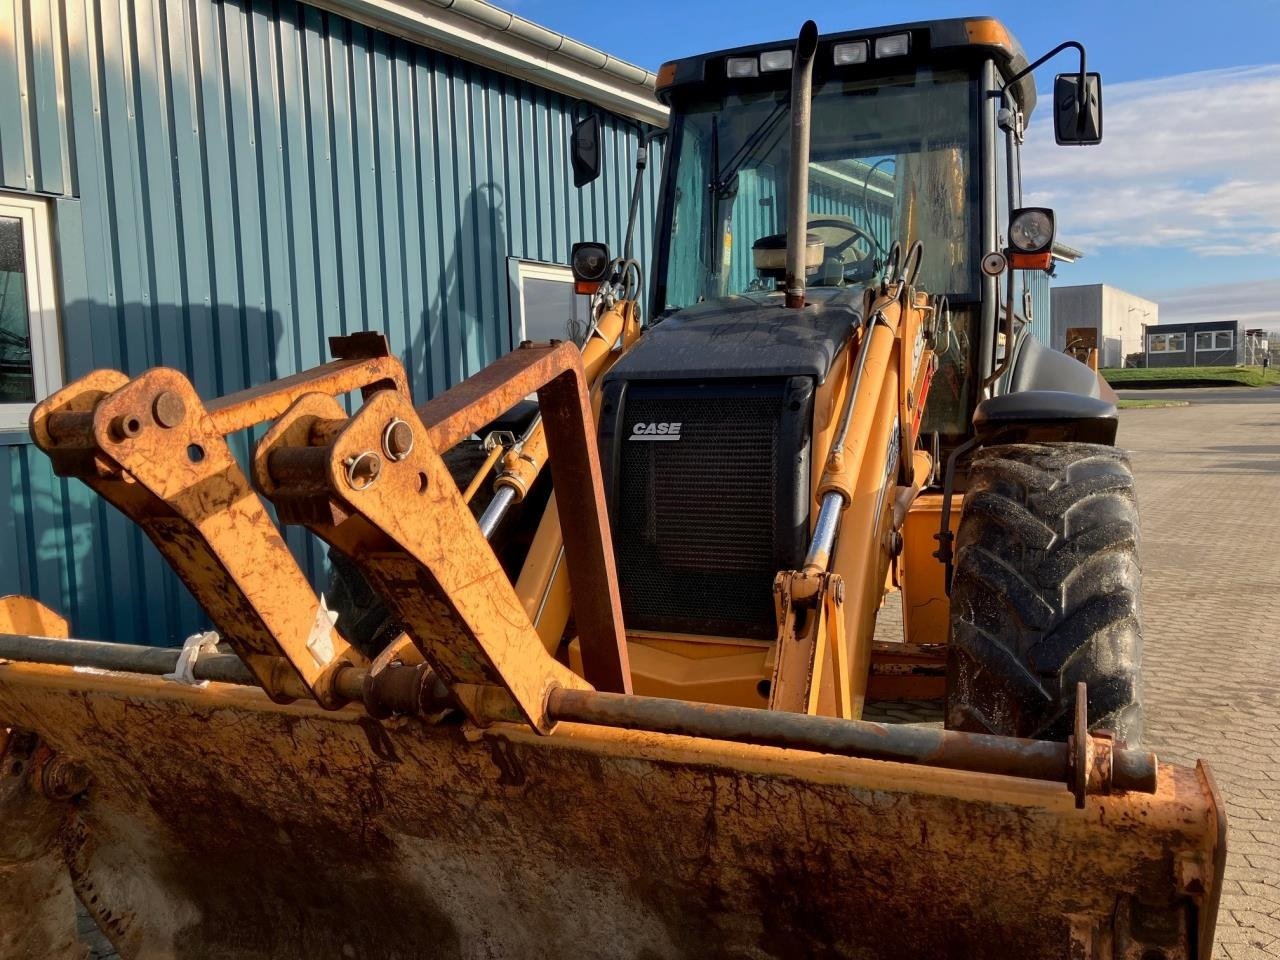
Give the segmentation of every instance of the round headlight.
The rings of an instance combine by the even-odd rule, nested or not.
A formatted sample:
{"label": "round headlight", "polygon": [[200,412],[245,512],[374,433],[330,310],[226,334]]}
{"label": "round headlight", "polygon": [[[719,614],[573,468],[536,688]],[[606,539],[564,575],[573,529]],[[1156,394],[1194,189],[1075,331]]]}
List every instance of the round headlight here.
{"label": "round headlight", "polygon": [[582,242],[573,245],[570,258],[571,270],[576,280],[595,282],[603,280],[611,262],[607,246],[592,242]]}
{"label": "round headlight", "polygon": [[1046,211],[1038,209],[1026,209],[1016,213],[1010,222],[1009,239],[1011,247],[1021,253],[1036,253],[1045,251],[1051,246],[1054,235],[1054,224],[1051,215]]}

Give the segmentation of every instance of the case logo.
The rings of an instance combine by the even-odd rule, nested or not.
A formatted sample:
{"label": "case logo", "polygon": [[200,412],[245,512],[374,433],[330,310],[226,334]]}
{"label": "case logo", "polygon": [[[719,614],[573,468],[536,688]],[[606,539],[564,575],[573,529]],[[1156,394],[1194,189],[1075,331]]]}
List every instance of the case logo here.
{"label": "case logo", "polygon": [[633,425],[629,440],[652,441],[679,441],[682,422],[638,422]]}

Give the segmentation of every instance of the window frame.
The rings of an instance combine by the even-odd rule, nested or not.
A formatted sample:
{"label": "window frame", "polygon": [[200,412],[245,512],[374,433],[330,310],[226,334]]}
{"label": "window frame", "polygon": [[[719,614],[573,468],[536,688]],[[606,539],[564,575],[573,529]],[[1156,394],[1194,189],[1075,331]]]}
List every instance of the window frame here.
{"label": "window frame", "polygon": [[21,224],[26,282],[28,327],[30,341],[33,388],[35,399],[30,402],[0,402],[0,443],[28,440],[28,421],[34,406],[64,386],[62,342],[55,276],[49,202],[41,198],[0,192],[0,217],[19,219]]}
{"label": "window frame", "polygon": [[[1223,352],[1233,349],[1235,345],[1234,338],[1234,331],[1229,329],[1217,329],[1211,330],[1197,331],[1195,335],[1195,352]],[[1226,344],[1219,346],[1216,342],[1219,335],[1226,336]],[[1201,346],[1201,337],[1207,337],[1211,340],[1208,346]]]}
{"label": "window frame", "polygon": [[[525,280],[535,280],[566,283],[574,303],[581,295],[574,290],[574,281],[571,268],[565,264],[514,257],[508,257],[508,279],[509,295],[508,299],[509,329],[512,349],[523,340],[529,339],[525,327]],[[585,321],[589,330],[591,317],[589,307]]]}
{"label": "window frame", "polygon": [[[1150,354],[1175,353],[1186,353],[1186,331],[1159,333],[1148,333],[1147,337],[1146,352]],[[1151,342],[1157,338],[1162,338],[1166,343],[1159,349],[1154,349]],[[1172,348],[1168,344],[1176,338],[1182,345],[1178,348]]]}

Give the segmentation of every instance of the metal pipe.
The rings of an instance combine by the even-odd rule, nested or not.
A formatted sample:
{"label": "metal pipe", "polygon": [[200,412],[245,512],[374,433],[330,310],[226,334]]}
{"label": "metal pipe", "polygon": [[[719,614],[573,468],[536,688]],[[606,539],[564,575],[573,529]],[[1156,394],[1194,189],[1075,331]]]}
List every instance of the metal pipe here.
{"label": "metal pipe", "polygon": [[470,504],[483,482],[499,459],[504,455],[505,449],[502,445],[496,443],[472,479],[463,494],[464,501]]}
{"label": "metal pipe", "polygon": [[[0,660],[78,667],[114,672],[159,676],[174,673],[182,650],[109,642],[0,634]],[[390,666],[375,675],[366,669],[351,667],[339,670],[334,677],[334,689],[342,701],[362,703],[374,714],[384,716],[394,713],[423,713],[447,703],[447,694],[424,664],[410,667]],[[238,655],[210,653],[197,658],[190,671],[194,680],[261,688],[254,674]],[[310,700],[311,696],[305,685],[285,660],[279,659],[282,694],[293,699]]]}
{"label": "metal pipe", "polygon": [[[547,713],[550,720],[583,723],[792,749],[1068,784],[1072,782],[1072,761],[1068,744],[808,715],[557,687],[548,698]],[[1141,751],[1116,748],[1112,788],[1154,793],[1156,758]]]}
{"label": "metal pipe", "polygon": [[788,220],[784,301],[787,308],[799,308],[805,305],[806,250],[808,211],[810,138],[813,63],[817,47],[818,31],[815,22],[809,19],[801,28],[793,57],[791,99],[791,159],[788,196]]}
{"label": "metal pipe", "polygon": [[509,485],[500,485],[493,498],[480,517],[479,524],[482,534],[486,539],[490,539],[503,518],[515,499],[516,491]]}
{"label": "metal pipe", "polygon": [[638,135],[637,155],[634,178],[622,256],[623,260],[630,260],[633,255],[633,243],[635,228],[638,220],[643,188],[645,170],[647,166],[649,137],[641,129]]}

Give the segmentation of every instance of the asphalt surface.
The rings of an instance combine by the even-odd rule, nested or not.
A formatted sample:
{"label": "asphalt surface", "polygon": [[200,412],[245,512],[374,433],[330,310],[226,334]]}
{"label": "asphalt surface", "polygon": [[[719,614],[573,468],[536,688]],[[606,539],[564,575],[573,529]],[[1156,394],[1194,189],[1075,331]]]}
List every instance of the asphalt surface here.
{"label": "asphalt surface", "polygon": [[1260,388],[1242,387],[1118,390],[1116,394],[1123,399],[1149,399],[1186,401],[1197,404],[1280,404],[1280,387],[1271,386]]}
{"label": "asphalt surface", "polygon": [[[1130,450],[1139,485],[1143,528],[1144,604],[1144,694],[1147,745],[1167,761],[1192,764],[1201,757],[1210,763],[1227,806],[1229,821],[1227,874],[1217,928],[1218,956],[1232,959],[1280,957],[1280,563],[1280,389],[1225,389],[1121,392],[1121,396],[1190,400],[1191,407],[1124,410],[1118,443]],[[895,722],[940,723],[941,709],[929,703],[870,704],[867,718]],[[876,635],[885,639],[902,638],[895,597],[882,612]],[[112,960],[115,956],[85,916],[81,926],[95,960]]]}

